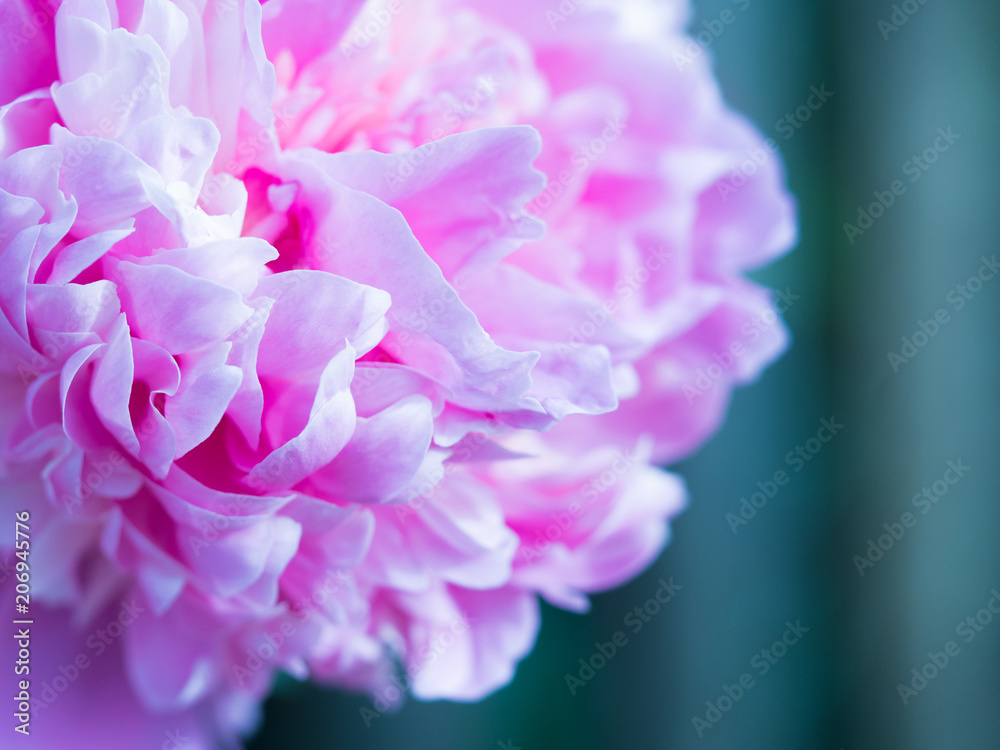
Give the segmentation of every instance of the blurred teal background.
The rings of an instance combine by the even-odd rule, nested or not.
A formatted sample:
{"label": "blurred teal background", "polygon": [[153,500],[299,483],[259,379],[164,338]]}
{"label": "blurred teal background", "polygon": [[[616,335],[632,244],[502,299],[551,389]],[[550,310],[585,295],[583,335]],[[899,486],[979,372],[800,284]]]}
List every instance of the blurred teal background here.
{"label": "blurred teal background", "polygon": [[[692,505],[674,524],[674,540],[651,570],[619,590],[594,597],[593,611],[582,617],[545,607],[541,639],[511,685],[478,705],[410,704],[366,726],[359,711],[367,699],[295,684],[269,701],[263,730],[250,749],[432,750],[805,749],[858,750],[1000,748],[1000,620],[979,627],[968,644],[955,627],[984,608],[1000,582],[1000,471],[998,465],[1000,275],[957,309],[947,297],[999,251],[1000,7],[994,0],[912,0],[895,5],[917,11],[893,31],[894,3],[881,0],[752,0],[710,47],[727,99],[780,144],[801,210],[802,241],[795,253],[757,276],[764,283],[800,296],[787,314],[795,345],[761,382],[736,394],[725,427],[698,455],[675,468],[688,480]],[[623,626],[624,615],[656,593],[659,579],[672,577],[683,589],[588,683],[571,696],[564,678]],[[949,461],[960,461],[971,469],[860,576],[857,560],[874,543],[914,507],[912,497],[943,477]],[[908,188],[870,229],[850,243],[843,227],[899,178]],[[741,501],[783,468],[792,478],[735,534],[725,516],[739,513]],[[944,307],[950,320],[895,373],[888,356]],[[961,651],[905,705],[898,690],[952,639]],[[845,427],[798,473],[784,459],[831,418]],[[913,158],[950,126],[959,139],[912,183]],[[814,86],[834,93],[793,132],[777,123],[806,103]],[[754,682],[718,720],[709,708],[747,672]],[[732,1],[698,0],[692,29],[698,33]],[[809,629],[794,645],[761,654],[786,632],[786,621]],[[692,718],[715,721],[699,733]]]}

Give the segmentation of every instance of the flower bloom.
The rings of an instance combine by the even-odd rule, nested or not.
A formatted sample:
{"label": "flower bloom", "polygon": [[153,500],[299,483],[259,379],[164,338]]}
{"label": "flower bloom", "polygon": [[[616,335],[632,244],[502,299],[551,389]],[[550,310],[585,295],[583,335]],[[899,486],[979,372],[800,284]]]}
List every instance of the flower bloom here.
{"label": "flower bloom", "polygon": [[[725,107],[704,57],[689,59],[682,2],[542,6],[525,1],[208,0],[9,0],[0,20],[0,480],[9,510],[30,512],[31,611],[36,644],[31,669],[31,735],[36,747],[216,747],[251,730],[276,670],[373,694],[377,706],[398,702],[403,688],[424,699],[477,700],[507,683],[536,640],[539,598],[581,612],[589,594],[627,581],[656,558],[686,497],[681,479],[656,468],[690,453],[720,425],[732,387],[751,381],[787,344],[769,293],[743,276],[794,245],[796,220],[778,162],[752,127]],[[7,567],[3,595],[13,597],[16,578]]]}

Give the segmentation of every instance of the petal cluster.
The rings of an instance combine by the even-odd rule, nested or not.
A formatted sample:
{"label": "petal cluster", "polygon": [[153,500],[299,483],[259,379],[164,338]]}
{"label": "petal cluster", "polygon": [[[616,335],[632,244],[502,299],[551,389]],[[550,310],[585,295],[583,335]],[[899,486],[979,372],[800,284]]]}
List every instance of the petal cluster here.
{"label": "petal cluster", "polygon": [[[732,387],[752,381],[787,345],[768,292],[744,277],[794,245],[796,216],[776,158],[739,171],[762,138],[725,105],[704,59],[679,61],[686,9],[681,2],[563,3],[558,13],[526,1],[182,0],[13,0],[0,11],[0,458],[0,480],[7,509],[31,512],[32,609],[48,648],[32,666],[35,747],[158,747],[182,732],[192,748],[221,746],[252,730],[276,671],[373,694],[377,706],[398,700],[400,684],[421,699],[476,700],[505,685],[537,636],[540,597],[557,606],[583,612],[589,595],[629,580],[657,557],[686,498],[682,480],[657,468],[690,453],[720,425]],[[108,710],[125,719],[115,737],[107,737]]]}

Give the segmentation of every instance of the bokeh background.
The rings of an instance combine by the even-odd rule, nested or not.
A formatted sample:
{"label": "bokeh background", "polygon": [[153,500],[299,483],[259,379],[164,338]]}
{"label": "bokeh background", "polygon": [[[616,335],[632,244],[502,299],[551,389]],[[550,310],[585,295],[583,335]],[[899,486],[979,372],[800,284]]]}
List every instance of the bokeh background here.
{"label": "bokeh background", "polygon": [[[372,706],[366,698],[284,682],[267,705],[265,725],[249,749],[414,750],[822,749],[857,750],[1000,748],[1000,617],[957,634],[959,623],[986,607],[1000,580],[1000,378],[1000,273],[956,309],[954,292],[1000,251],[1000,90],[1000,3],[982,0],[695,0],[694,33],[734,7],[737,19],[708,45],[728,100],[779,143],[801,211],[802,243],[792,255],[757,275],[762,282],[798,296],[786,314],[795,344],[759,383],[736,394],[725,427],[699,454],[675,468],[688,480],[692,504],[674,525],[672,542],[651,570],[621,589],[594,597],[592,612],[582,617],[545,607],[540,640],[510,686],[479,704],[416,703],[366,724],[359,709]],[[908,189],[864,234],[850,242],[843,226],[898,178]],[[629,642],[573,696],[564,679],[619,629]],[[637,634],[622,622],[670,577],[682,588]],[[894,369],[888,357],[943,307],[950,316],[914,358]],[[952,640],[959,654],[905,704],[898,689]],[[726,521],[749,496],[782,469],[791,477],[744,526]],[[917,520],[862,576],[855,559],[909,511]],[[785,456],[816,435],[824,418],[845,426],[798,472]],[[912,498],[943,478],[950,460],[971,468],[923,515]],[[716,719],[709,707],[747,672],[755,682],[700,735],[692,719]],[[960,137],[913,181],[913,157],[933,147],[941,127]],[[809,629],[793,646],[764,655],[787,629],[786,621]],[[833,93],[804,119],[812,87]],[[790,113],[800,127],[778,126]]]}

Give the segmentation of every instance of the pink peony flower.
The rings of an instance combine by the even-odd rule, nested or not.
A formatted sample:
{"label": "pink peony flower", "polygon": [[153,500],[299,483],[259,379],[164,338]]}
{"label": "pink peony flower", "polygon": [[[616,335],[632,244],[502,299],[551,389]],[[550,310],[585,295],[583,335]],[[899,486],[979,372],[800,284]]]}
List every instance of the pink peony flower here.
{"label": "pink peony flower", "polygon": [[33,640],[30,707],[33,747],[159,745],[182,731],[195,748],[229,743],[251,730],[276,670],[372,694],[378,706],[398,701],[402,687],[423,699],[476,700],[507,683],[538,633],[538,599],[583,612],[588,595],[626,582],[655,559],[686,499],[682,481],[656,467],[692,452],[720,424],[732,387],[752,381],[787,345],[767,292],[743,277],[795,243],[794,210],[774,158],[737,183],[732,176],[762,138],[725,106],[704,60],[677,63],[686,13],[681,2],[628,2],[555,14],[531,3],[446,0],[372,2],[313,0],[214,0],[206,4],[166,0],[14,0],[1,11],[0,88],[0,474],[9,511],[29,511]]}

